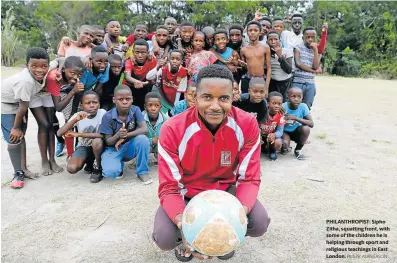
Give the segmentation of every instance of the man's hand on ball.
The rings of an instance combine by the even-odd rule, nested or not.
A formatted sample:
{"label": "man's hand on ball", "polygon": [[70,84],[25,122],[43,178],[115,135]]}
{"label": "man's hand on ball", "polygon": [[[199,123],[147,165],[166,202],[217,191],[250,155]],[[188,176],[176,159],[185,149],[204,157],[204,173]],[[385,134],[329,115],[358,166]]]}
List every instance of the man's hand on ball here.
{"label": "man's hand on ball", "polygon": [[182,231],[182,214],[179,214],[175,217],[174,222],[181,231],[181,233],[184,249],[184,254],[182,255],[183,251],[181,249],[179,252],[180,255],[185,257],[190,257],[190,256],[192,253],[194,257],[198,259],[211,259],[214,257],[208,257],[210,256],[203,255],[195,251],[193,247],[191,247],[185,238]]}
{"label": "man's hand on ball", "polygon": [[243,207],[246,213],[247,216],[249,213],[249,208],[248,207],[244,205]]}

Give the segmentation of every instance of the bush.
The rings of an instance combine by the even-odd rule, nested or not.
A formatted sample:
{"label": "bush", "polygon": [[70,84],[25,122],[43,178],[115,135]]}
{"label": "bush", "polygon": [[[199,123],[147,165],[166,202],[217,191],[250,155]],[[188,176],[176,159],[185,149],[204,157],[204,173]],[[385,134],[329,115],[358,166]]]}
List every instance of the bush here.
{"label": "bush", "polygon": [[347,47],[340,53],[339,58],[335,63],[332,72],[334,74],[342,76],[351,77],[359,76],[360,74],[361,63],[358,59],[355,52],[348,47]]}
{"label": "bush", "polygon": [[2,54],[1,62],[3,66],[13,66],[15,62],[24,57],[26,52],[26,48],[23,44],[21,40],[16,36],[16,31],[13,25],[12,25],[15,18],[12,11],[12,7],[6,11],[6,17],[2,22],[2,26],[1,39],[2,43],[1,56]]}
{"label": "bush", "polygon": [[361,67],[361,74],[365,77],[378,77],[386,79],[397,79],[397,58],[391,61],[387,60],[383,60],[382,62],[368,62]]}

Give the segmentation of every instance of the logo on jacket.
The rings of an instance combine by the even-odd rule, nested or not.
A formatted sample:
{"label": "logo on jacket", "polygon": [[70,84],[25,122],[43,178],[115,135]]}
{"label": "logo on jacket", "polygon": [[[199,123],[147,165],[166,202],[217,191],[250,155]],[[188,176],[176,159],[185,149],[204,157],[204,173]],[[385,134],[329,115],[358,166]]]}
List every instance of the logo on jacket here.
{"label": "logo on jacket", "polygon": [[231,164],[231,158],[232,160],[231,152],[229,151],[222,151],[221,154],[221,166],[230,166]]}

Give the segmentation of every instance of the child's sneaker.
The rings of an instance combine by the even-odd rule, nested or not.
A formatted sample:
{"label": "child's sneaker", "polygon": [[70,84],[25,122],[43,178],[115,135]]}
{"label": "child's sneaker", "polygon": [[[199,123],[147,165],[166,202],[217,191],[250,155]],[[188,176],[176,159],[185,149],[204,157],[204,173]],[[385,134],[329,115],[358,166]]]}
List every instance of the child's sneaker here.
{"label": "child's sneaker", "polygon": [[55,152],[56,157],[58,157],[62,156],[65,145],[66,144],[57,142],[56,145],[56,154]]}
{"label": "child's sneaker", "polygon": [[297,159],[300,160],[305,160],[306,158],[307,157],[303,154],[301,150],[295,150],[294,153]]}
{"label": "child's sneaker", "polygon": [[125,176],[124,175],[123,172],[122,172],[114,179],[118,179],[116,180],[121,179]]}
{"label": "child's sneaker", "polygon": [[276,152],[275,151],[271,151],[269,155],[270,160],[274,161],[277,160],[278,157]]}
{"label": "child's sneaker", "polygon": [[91,166],[86,164],[84,168],[84,173],[87,174],[92,174],[94,172],[94,168]]}
{"label": "child's sneaker", "polygon": [[103,178],[102,171],[102,169],[100,169],[96,168],[96,170],[95,168],[91,174],[90,178],[90,182],[92,183],[96,183],[100,182]]}
{"label": "child's sneaker", "polygon": [[24,185],[24,181],[25,175],[23,171],[17,171],[15,174],[13,179],[11,183],[11,187],[15,189],[18,189],[23,188]]}
{"label": "child's sneaker", "polygon": [[146,185],[153,183],[153,181],[149,175],[148,174],[144,174],[142,175],[138,175],[138,177],[142,182],[145,186]]}

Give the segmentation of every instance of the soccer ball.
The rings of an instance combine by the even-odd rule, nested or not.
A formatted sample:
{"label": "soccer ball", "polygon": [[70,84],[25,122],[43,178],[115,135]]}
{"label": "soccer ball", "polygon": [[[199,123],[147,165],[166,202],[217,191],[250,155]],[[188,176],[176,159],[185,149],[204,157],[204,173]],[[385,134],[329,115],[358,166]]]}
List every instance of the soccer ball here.
{"label": "soccer ball", "polygon": [[185,238],[190,245],[197,251],[202,254],[210,256],[222,256],[228,254],[244,241],[245,236],[247,229],[247,222],[248,222],[244,208],[237,198],[227,192],[218,190],[209,190],[201,193],[192,198],[186,207],[183,214],[182,221],[182,231]]}

